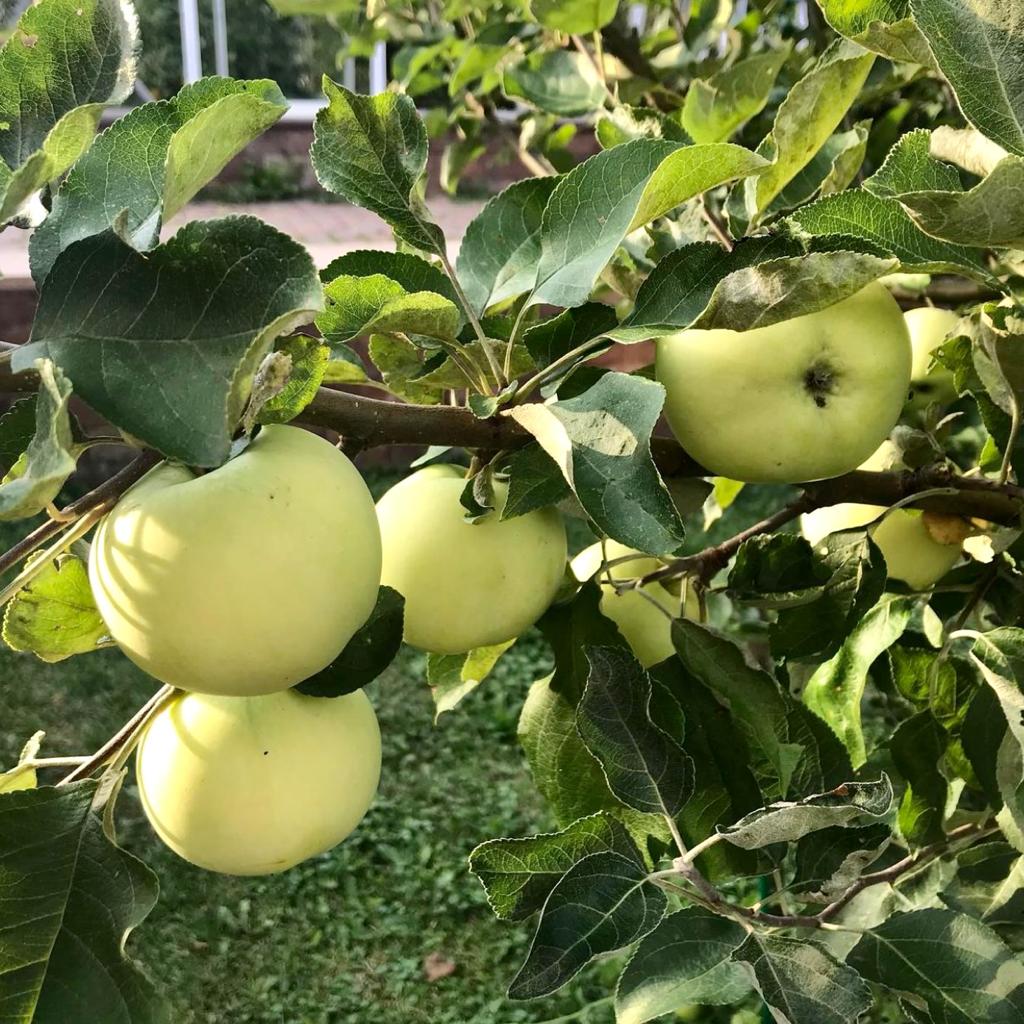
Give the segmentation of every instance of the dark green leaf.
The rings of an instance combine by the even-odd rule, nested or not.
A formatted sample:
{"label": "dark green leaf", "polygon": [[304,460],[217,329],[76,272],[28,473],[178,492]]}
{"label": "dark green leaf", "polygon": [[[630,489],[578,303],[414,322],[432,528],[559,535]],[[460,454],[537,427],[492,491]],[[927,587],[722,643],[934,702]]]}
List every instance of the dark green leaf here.
{"label": "dark green leaf", "polygon": [[31,272],[38,284],[46,278],[61,253],[75,242],[112,228],[130,245],[144,251],[158,244],[161,226],[172,217],[245,146],[280,118],[287,106],[277,86],[268,80],[242,81],[212,77],[187,85],[171,101],[143,104],[107,129],[77,164],[57,193],[51,214],[33,236],[30,249]]}
{"label": "dark green leaf", "polygon": [[6,1021],[39,1024],[67,1024],[71,1012],[76,1020],[133,1024],[163,1024],[171,1018],[151,982],[125,954],[122,946],[131,930],[147,916],[157,899],[158,880],[144,864],[106,840],[100,820],[89,811],[97,785],[90,780],[58,788],[32,789],[0,795],[0,871],[6,881],[0,898],[0,914],[4,922],[4,953],[0,971],[0,1014]]}
{"label": "dark green leaf", "polygon": [[[257,368],[277,337],[310,320],[322,303],[321,287],[309,254],[293,240],[252,217],[235,217],[186,225],[175,236],[143,256],[108,232],[77,243],[61,255],[42,288],[31,343],[16,350],[11,363],[19,372],[41,356],[49,356],[75,383],[76,393],[112,422],[165,454],[202,467],[223,463]],[[108,299],[97,305],[99,293]]]}
{"label": "dark green leaf", "polygon": [[647,882],[647,870],[635,860],[614,852],[594,853],[578,862],[553,888],[544,906],[528,958],[509,988],[509,998],[519,1000],[537,998],[552,993],[568,982],[595,956],[622,948],[644,937],[658,925],[667,908],[667,899],[663,891]]}
{"label": "dark green leaf", "polygon": [[498,918],[520,921],[540,909],[557,882],[578,862],[591,854],[611,851],[638,860],[637,849],[622,823],[604,811],[574,822],[562,831],[519,839],[496,839],[477,846],[469,856],[470,868],[484,887],[490,906]]}
{"label": "dark green leaf", "polygon": [[437,293],[457,304],[457,296],[451,281],[440,268],[420,257],[410,253],[378,250],[356,250],[339,256],[320,272],[321,281],[326,285],[339,276],[362,277],[382,275],[401,285],[405,291],[411,293],[424,291]]}
{"label": "dark green leaf", "polygon": [[876,196],[883,198],[895,198],[903,194],[928,190],[944,192],[961,190],[960,178],[955,168],[931,156],[931,145],[932,133],[925,129],[918,129],[903,135],[890,150],[882,166],[864,182],[864,189]]}
{"label": "dark green leaf", "polygon": [[326,189],[377,214],[388,223],[399,237],[415,247],[434,253],[444,253],[445,245],[443,232],[431,219],[417,191],[426,163],[428,146],[426,130],[410,97],[389,91],[371,97],[355,94],[324,76],[323,87],[329,105],[316,115],[311,157],[318,179]]}
{"label": "dark green leaf", "polygon": [[580,397],[547,404],[527,404],[515,407],[508,413],[530,432],[561,470],[585,510],[604,534],[624,544],[652,554],[672,553],[682,541],[683,531],[676,509],[650,455],[650,438],[664,402],[664,390],[659,384],[614,372],[604,376]]}
{"label": "dark green leaf", "polygon": [[591,667],[587,684],[577,709],[577,728],[586,746],[602,766],[611,791],[623,803],[639,811],[674,818],[681,812],[693,790],[693,763],[680,745],[653,722],[650,717],[651,679],[632,655],[620,647],[590,647],[585,651]]}
{"label": "dark green leaf", "polygon": [[746,933],[739,923],[695,907],[676,912],[664,918],[657,928],[643,939],[621,975],[617,989],[615,1006],[617,1024],[643,1024],[686,1005],[724,1005],[739,1001],[749,992],[750,984],[745,970],[730,959],[731,953],[743,943]]}
{"label": "dark green leaf", "polygon": [[967,4],[946,0],[910,0],[910,6],[917,24],[926,38],[939,67],[952,86],[965,116],[984,134],[1011,152],[1024,155],[1024,81],[1019,74],[1024,57],[1024,24],[1017,0],[974,0]]}
{"label": "dark green leaf", "polygon": [[967,916],[943,909],[925,909],[895,915],[866,933],[848,956],[848,963],[867,978],[896,991],[905,992],[925,1001],[934,1020],[947,1024],[1017,1024],[1024,1019],[1024,966],[1015,958],[993,930]]}
{"label": "dark green leaf", "polygon": [[294,688],[310,697],[332,698],[341,696],[363,688],[379,676],[395,658],[401,646],[404,616],[404,597],[390,587],[382,586],[379,590],[377,601],[369,619],[353,636],[339,655],[330,665]]}
{"label": "dark green leaf", "polygon": [[758,991],[770,1009],[777,1024],[851,1024],[872,1004],[870,989],[853,968],[840,962],[815,943],[773,935],[752,933],[733,954],[733,959],[747,967]]}
{"label": "dark green leaf", "polygon": [[528,329],[522,338],[537,366],[543,368],[593,339],[597,339],[615,326],[618,322],[614,308],[603,303],[591,302],[576,308],[566,310],[557,316]]}
{"label": "dark green leaf", "polygon": [[0,467],[6,473],[18,460],[25,451],[36,432],[36,417],[37,399],[35,395],[16,400],[0,418]]}
{"label": "dark green leaf", "polygon": [[505,504],[501,513],[501,519],[507,519],[556,504],[571,496],[571,491],[564,477],[555,464],[538,444],[532,443],[513,452],[502,468],[508,475],[508,490]]}
{"label": "dark green leaf", "polygon": [[832,827],[811,833],[799,840],[796,849],[796,866],[793,884],[801,894],[801,898],[829,904],[850,887],[881,854],[892,840],[892,830],[888,824],[879,823],[862,827]]}

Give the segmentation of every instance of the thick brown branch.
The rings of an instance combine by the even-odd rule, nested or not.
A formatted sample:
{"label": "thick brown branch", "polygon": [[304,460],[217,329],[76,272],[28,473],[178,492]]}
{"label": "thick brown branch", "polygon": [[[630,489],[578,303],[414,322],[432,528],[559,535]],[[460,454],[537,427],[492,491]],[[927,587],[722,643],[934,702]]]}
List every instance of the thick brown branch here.
{"label": "thick brown branch", "polygon": [[[356,449],[387,445],[438,445],[495,451],[519,449],[533,438],[524,428],[506,416],[478,419],[467,409],[448,406],[418,406],[376,399],[323,387],[299,417],[300,423],[338,432]],[[999,485],[985,479],[960,477],[942,466],[914,472],[886,473],[859,471],[804,486],[816,508],[846,502],[860,502],[887,507],[924,492],[941,488],[956,492],[907,502],[912,506],[1010,525],[1018,525],[1024,505],[1024,488],[1011,485]],[[671,437],[654,437],[651,450],[663,477],[709,475]],[[8,365],[0,365],[0,393],[33,391],[38,383],[33,373],[12,374]]]}

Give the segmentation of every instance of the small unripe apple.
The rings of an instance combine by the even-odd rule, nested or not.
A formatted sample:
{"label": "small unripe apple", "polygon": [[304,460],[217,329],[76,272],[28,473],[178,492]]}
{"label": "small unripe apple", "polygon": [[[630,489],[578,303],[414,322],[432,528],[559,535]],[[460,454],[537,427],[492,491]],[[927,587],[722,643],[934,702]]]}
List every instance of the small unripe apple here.
{"label": "small unripe apple", "polygon": [[550,507],[503,521],[499,514],[507,495],[507,485],[495,482],[495,510],[475,522],[468,522],[459,499],[466,481],[452,468],[433,467],[413,474],[388,491],[377,504],[383,545],[382,582],[405,597],[405,642],[432,653],[454,654],[514,639],[534,623],[553,601],[563,580],[567,555],[564,525],[558,512]]}
{"label": "small unripe apple", "polygon": [[874,283],[848,298],[813,314],[751,330],[687,330],[657,340],[656,375],[667,391],[665,410],[671,428],[684,449],[714,475],[747,482],[804,482],[840,475],[857,467],[883,441],[898,420],[909,390],[911,350],[907,327],[897,303],[882,285]]}
{"label": "small unripe apple", "polygon": [[191,693],[178,696],[147,725],[136,753],[138,791],[147,817],[162,841],[181,857],[206,870],[235,875],[262,875],[283,871],[308,858],[327,851],[347,837],[361,821],[376,794],[381,768],[381,741],[376,715],[362,690],[337,698],[312,698],[291,690],[269,695],[244,698]]}
{"label": "small unripe apple", "polygon": [[380,582],[380,537],[372,499],[361,477],[348,458],[322,438],[293,426],[265,426],[245,451],[218,469],[198,477],[181,465],[165,463],[154,469],[124,495],[98,529],[90,551],[89,577],[97,606],[113,639],[131,660],[156,678],[183,689],[237,696],[269,693],[290,687],[328,666],[373,611]]}
{"label": "small unripe apple", "polygon": [[923,409],[933,403],[949,403],[957,397],[952,372],[938,364],[931,370],[933,353],[951,334],[959,320],[959,315],[949,310],[921,306],[907,311],[904,315],[910,335],[913,354],[909,406],[914,409]]}
{"label": "small unripe apple", "polygon": [[[913,509],[899,508],[886,513],[884,507],[857,503],[845,503],[818,509],[804,515],[801,521],[802,534],[815,548],[831,533],[869,526],[869,533],[885,559],[888,577],[902,581],[915,590],[927,590],[941,579],[960,560],[962,541],[972,532],[960,517],[936,516]],[[894,445],[886,441],[860,468],[879,471],[899,468],[899,455]]]}
{"label": "small unripe apple", "polygon": [[[600,609],[603,615],[612,620],[640,663],[646,668],[658,664],[674,654],[670,616],[678,617],[680,613],[680,600],[669,592],[660,582],[653,581],[642,588],[649,598],[634,590],[618,594],[603,572],[598,580],[601,588]],[[597,542],[576,555],[571,564],[574,575],[582,582],[594,577],[606,557],[609,562],[627,556],[637,555],[628,562],[612,566],[606,573],[614,579],[624,579],[647,575],[663,565],[659,559],[643,554],[616,541],[605,540],[603,552],[601,542]],[[687,588],[683,612],[687,618],[699,619],[699,603],[692,588]]]}

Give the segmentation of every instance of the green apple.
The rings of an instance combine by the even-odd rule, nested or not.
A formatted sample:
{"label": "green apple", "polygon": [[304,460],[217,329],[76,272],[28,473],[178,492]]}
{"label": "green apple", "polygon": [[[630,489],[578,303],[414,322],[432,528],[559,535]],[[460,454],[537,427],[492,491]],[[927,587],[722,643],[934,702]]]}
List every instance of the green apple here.
{"label": "green apple", "polygon": [[357,827],[376,795],[381,768],[381,740],[375,712],[362,690],[337,698],[312,698],[291,690],[264,696],[238,698],[195,693],[179,695],[146,726],[136,754],[136,774],[142,806],[155,832],[176,854],[202,868],[231,875],[262,875],[282,871],[336,846]]}
{"label": "green apple", "polygon": [[[962,542],[970,532],[960,517],[941,516],[913,509],[899,508],[886,513],[885,507],[856,503],[844,503],[815,510],[802,516],[801,529],[806,539],[816,548],[829,534],[875,524],[868,530],[885,559],[888,577],[904,582],[914,590],[926,590],[940,580],[960,559]],[[901,468],[897,447],[887,440],[860,468],[879,471]]]}
{"label": "green apple", "polygon": [[518,636],[538,619],[556,595],[564,577],[567,552],[564,526],[559,513],[550,507],[506,520],[500,518],[508,487],[499,481],[495,485],[496,510],[476,522],[468,522],[459,498],[466,482],[454,468],[432,467],[409,476],[386,493],[377,505],[383,544],[382,582],[405,597],[405,639],[409,644],[432,653],[453,654],[504,642]]}
{"label": "green apple", "polygon": [[[608,561],[635,555],[631,560],[611,567],[599,580],[601,589],[600,608],[602,614],[613,621],[640,663],[646,667],[658,664],[674,654],[670,616],[680,616],[680,600],[658,582],[648,583],[642,588],[649,598],[634,590],[619,594],[605,578],[623,579],[646,575],[664,564],[658,559],[611,540],[606,540],[602,552],[602,542],[597,542],[576,555],[571,564],[574,575],[582,582],[594,577],[606,557]],[[691,587],[685,595],[684,616],[693,619],[699,619],[699,602]]]}
{"label": "green apple", "polygon": [[929,307],[921,307],[909,310],[904,314],[911,340],[913,355],[909,406],[914,409],[923,409],[931,403],[947,403],[957,398],[952,372],[938,365],[930,370],[934,351],[950,336],[959,320],[958,314],[948,310]]}
{"label": "green apple", "polygon": [[183,689],[234,696],[266,694],[290,687],[329,665],[369,616],[377,599],[382,549],[372,498],[354,465],[326,440],[298,428],[277,425],[264,427],[245,451],[215,471],[198,476],[180,464],[162,463],[129,490],[100,525],[90,551],[89,576],[96,602],[110,635],[133,662],[158,679]]}
{"label": "green apple", "polygon": [[912,356],[907,328],[898,305],[884,287],[874,282],[853,296],[813,314],[748,331],[689,330],[658,339],[655,374],[666,390],[666,416],[682,448],[713,474],[747,482],[800,482],[832,477],[852,470],[874,451],[896,423],[908,394]]}

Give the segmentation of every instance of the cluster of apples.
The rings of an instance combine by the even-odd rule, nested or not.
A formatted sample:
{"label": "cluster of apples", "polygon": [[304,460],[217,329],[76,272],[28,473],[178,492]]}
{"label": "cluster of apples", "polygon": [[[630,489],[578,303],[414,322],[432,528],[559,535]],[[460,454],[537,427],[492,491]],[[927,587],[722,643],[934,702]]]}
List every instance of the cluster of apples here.
{"label": "cluster of apples", "polygon": [[[162,840],[184,859],[210,870],[243,876],[278,872],[336,845],[355,829],[375,797],[381,769],[381,738],[374,710],[362,689],[337,698],[306,697],[292,687],[329,666],[372,613],[381,583],[397,588],[406,599],[405,639],[428,652],[455,653],[511,639],[530,626],[550,604],[562,581],[566,559],[566,535],[559,513],[548,509],[506,521],[493,514],[480,524],[467,524],[459,501],[464,482],[458,471],[444,466],[422,470],[391,489],[376,508],[362,478],[345,455],[322,438],[295,427],[263,427],[245,451],[216,470],[199,476],[181,465],[162,463],[128,491],[98,528],[90,552],[89,577],[95,600],[110,634],[127,656],[150,675],[182,691],[150,721],[139,742],[136,761],[138,788],[146,815]],[[499,506],[507,492],[498,485]]]}
{"label": "cluster of apples", "polygon": [[[471,524],[459,499],[466,481],[455,467],[435,466],[416,472],[386,493],[376,507],[359,473],[343,453],[320,437],[292,426],[264,426],[245,451],[218,469],[199,475],[180,465],[163,463],[132,488],[100,525],[91,548],[89,574],[96,602],[112,638],[141,669],[182,691],[149,722],[137,749],[137,778],[143,807],[156,832],[179,856],[210,870],[243,875],[277,872],[334,846],[355,830],[376,794],[381,768],[381,736],[372,706],[361,689],[336,699],[304,696],[292,687],[329,666],[372,613],[381,583],[405,597],[405,642],[431,653],[454,654],[511,640],[532,625],[553,601],[563,582],[568,548],[561,514],[550,507],[503,521],[507,485],[495,482],[495,511]],[[858,466],[891,468],[896,450],[884,440],[903,411],[913,380],[929,402],[951,383],[929,367],[931,352],[953,327],[955,315],[927,309],[904,314],[883,286],[873,285],[822,312],[746,332],[692,330],[658,340],[656,372],[667,391],[666,417],[683,447],[713,473],[738,480],[795,482],[837,475]],[[584,550],[571,563],[578,581],[600,574],[601,608],[647,667],[672,655],[671,615],[697,616],[696,598],[655,583],[619,594],[611,580],[644,575],[659,567],[658,559],[607,540]],[[893,576],[923,589],[956,563],[962,537],[914,511],[897,509],[871,528]],[[873,523],[885,510],[848,504],[806,515],[803,532],[815,545],[831,532]]]}

